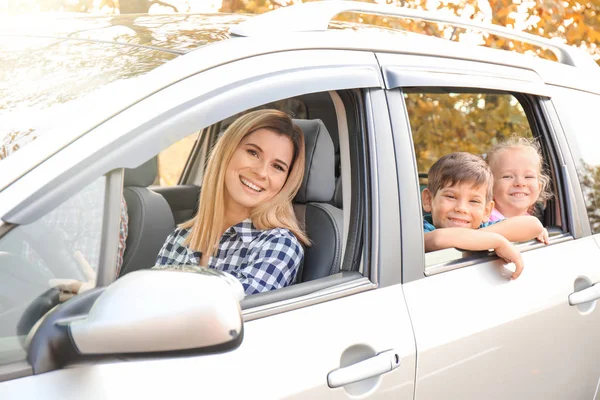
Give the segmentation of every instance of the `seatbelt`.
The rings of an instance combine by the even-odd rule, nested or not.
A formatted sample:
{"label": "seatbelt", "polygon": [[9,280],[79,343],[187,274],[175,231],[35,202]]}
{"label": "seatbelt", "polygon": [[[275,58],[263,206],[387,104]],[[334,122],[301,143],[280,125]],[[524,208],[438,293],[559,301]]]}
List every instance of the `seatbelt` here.
{"label": "seatbelt", "polygon": [[[306,232],[306,208],[307,208],[306,204],[293,204],[293,208],[301,229]],[[303,272],[304,258],[303,259],[299,266],[294,283],[298,283],[301,282]]]}

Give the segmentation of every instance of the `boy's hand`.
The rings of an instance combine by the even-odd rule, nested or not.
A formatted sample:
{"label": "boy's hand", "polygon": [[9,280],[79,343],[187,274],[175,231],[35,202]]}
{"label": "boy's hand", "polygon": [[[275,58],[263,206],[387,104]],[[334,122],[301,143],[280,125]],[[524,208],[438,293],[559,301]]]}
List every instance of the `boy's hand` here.
{"label": "boy's hand", "polygon": [[505,240],[501,245],[494,249],[497,255],[509,263],[514,263],[515,267],[515,271],[510,278],[514,280],[518,278],[522,272],[524,267],[524,263],[521,255],[519,250],[509,241]]}
{"label": "boy's hand", "polygon": [[540,242],[541,242],[547,245],[549,244],[549,236],[548,232],[546,228],[543,228],[542,232],[540,234],[536,239]]}

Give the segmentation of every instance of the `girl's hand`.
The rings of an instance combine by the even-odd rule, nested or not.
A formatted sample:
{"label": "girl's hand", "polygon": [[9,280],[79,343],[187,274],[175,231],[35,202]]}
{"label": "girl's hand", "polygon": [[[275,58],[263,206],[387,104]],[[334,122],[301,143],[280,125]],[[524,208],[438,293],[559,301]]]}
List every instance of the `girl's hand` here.
{"label": "girl's hand", "polygon": [[549,236],[548,232],[546,228],[543,228],[542,232],[540,234],[536,239],[540,242],[541,242],[547,245],[549,244]]}

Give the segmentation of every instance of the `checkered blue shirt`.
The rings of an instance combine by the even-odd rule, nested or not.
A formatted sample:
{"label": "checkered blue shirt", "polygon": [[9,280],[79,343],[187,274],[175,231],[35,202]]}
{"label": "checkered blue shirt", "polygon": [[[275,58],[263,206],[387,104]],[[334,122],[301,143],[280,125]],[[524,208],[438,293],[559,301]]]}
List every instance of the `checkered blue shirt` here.
{"label": "checkered blue shirt", "polygon": [[[247,219],[227,229],[221,238],[216,255],[210,258],[208,267],[229,273],[238,279],[242,284],[247,295],[263,292],[288,286],[293,282],[303,259],[304,251],[298,240],[288,229],[278,228],[267,230],[259,230],[254,227],[250,219]],[[201,252],[191,250],[182,244],[189,233],[188,229],[177,228],[167,239],[159,253],[156,262],[156,266],[178,266],[189,265],[198,266],[202,255]]]}

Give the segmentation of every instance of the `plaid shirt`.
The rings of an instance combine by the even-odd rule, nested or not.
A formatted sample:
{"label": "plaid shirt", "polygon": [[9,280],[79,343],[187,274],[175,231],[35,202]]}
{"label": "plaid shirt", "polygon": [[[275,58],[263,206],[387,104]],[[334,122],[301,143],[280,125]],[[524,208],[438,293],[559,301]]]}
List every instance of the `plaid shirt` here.
{"label": "plaid shirt", "polygon": [[[247,295],[263,292],[288,286],[293,282],[303,258],[303,249],[296,237],[288,229],[278,228],[263,231],[255,228],[249,218],[227,229],[221,238],[216,255],[210,258],[208,267],[229,273],[238,279],[242,284]],[[178,266],[191,265],[198,266],[202,256],[201,252],[191,250],[182,243],[190,232],[186,229],[177,228],[167,239],[159,253],[156,262],[156,266]]]}

